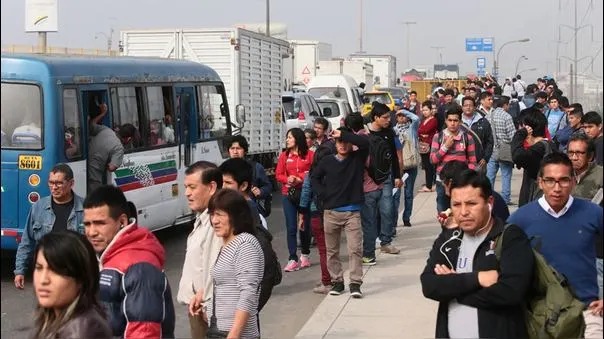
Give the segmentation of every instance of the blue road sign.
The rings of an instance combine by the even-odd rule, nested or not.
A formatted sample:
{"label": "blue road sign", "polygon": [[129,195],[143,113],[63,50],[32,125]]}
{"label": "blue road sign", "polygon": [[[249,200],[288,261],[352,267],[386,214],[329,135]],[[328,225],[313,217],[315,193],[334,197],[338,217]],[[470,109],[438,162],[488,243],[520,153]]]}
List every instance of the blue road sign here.
{"label": "blue road sign", "polygon": [[494,39],[492,38],[467,38],[465,39],[466,47],[466,52],[492,52],[493,50],[493,43]]}
{"label": "blue road sign", "polygon": [[484,68],[486,67],[486,58],[482,57],[480,57],[476,59],[477,65],[477,69]]}
{"label": "blue road sign", "polygon": [[482,38],[483,53],[484,52],[493,52],[493,45],[494,39],[492,38]]}
{"label": "blue road sign", "polygon": [[483,45],[482,38],[467,38],[465,39],[466,47],[466,52],[481,52],[483,49]]}
{"label": "blue road sign", "polygon": [[477,75],[483,77],[481,76],[486,76],[486,69],[484,68],[481,68],[477,69]]}

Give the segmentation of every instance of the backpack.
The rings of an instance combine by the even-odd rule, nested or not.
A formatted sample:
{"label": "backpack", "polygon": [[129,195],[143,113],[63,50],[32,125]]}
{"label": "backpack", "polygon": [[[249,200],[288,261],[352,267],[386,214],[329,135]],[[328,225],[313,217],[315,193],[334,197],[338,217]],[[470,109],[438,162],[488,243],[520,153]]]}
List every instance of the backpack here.
{"label": "backpack", "polygon": [[255,231],[255,235],[262,249],[264,258],[264,271],[260,286],[260,293],[258,305],[258,312],[262,309],[269,299],[271,295],[273,287],[278,285],[281,283],[282,279],[281,265],[273,248],[271,243],[273,238],[270,232],[260,225],[257,225]]}
{"label": "backpack", "polygon": [[383,138],[370,132],[368,135],[369,147],[369,153],[367,170],[369,175],[376,184],[382,184],[390,177],[391,173],[392,158],[393,156],[389,143]]}
{"label": "backpack", "polygon": [[508,112],[507,113],[512,117],[515,127],[518,128],[519,122],[520,106],[518,101],[516,100],[512,100],[514,101],[510,101],[509,106]]}
{"label": "backpack", "polygon": [[409,170],[407,169],[417,168],[419,163],[419,154],[417,148],[412,140],[408,134],[409,133],[404,133],[400,138],[402,143],[403,165],[403,170]]}
{"label": "backpack", "polygon": [[[528,333],[530,339],[565,338],[582,338],[585,327],[583,312],[585,305],[575,297],[565,277],[548,264],[545,258],[537,250],[532,249],[535,263],[533,278],[524,307],[524,316]],[[506,225],[503,232],[496,239],[495,252],[498,262],[501,257],[503,237],[506,228],[510,225]]]}

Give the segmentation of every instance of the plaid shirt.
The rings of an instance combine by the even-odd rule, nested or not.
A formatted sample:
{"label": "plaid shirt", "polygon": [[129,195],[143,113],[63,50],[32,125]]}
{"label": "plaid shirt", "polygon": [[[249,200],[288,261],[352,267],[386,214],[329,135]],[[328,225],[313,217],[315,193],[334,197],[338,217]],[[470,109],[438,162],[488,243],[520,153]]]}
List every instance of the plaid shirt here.
{"label": "plaid shirt", "polygon": [[491,112],[493,113],[487,115],[486,118],[490,123],[493,129],[495,138],[495,146],[498,148],[499,142],[510,143],[516,131],[513,121],[512,117],[505,111],[501,108],[498,108]]}

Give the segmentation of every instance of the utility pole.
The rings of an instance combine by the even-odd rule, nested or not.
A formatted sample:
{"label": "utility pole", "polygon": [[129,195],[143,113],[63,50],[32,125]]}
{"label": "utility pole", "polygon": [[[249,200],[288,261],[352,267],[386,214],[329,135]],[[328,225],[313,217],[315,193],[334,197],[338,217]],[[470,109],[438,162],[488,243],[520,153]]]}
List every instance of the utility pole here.
{"label": "utility pole", "polygon": [[359,53],[363,53],[364,52],[363,49],[363,0],[359,0]]}
{"label": "utility pole", "polygon": [[443,64],[443,57],[442,50],[446,47],[442,46],[430,46],[430,48],[435,49],[436,49],[439,56],[439,63],[442,64]]}
{"label": "utility pole", "polygon": [[410,25],[414,25],[418,23],[417,22],[411,21],[405,21],[401,23],[406,26],[406,63],[408,68],[411,68],[410,57]]}
{"label": "utility pole", "polygon": [[39,53],[45,54],[46,52],[47,54],[47,32],[38,32],[38,47]]}
{"label": "utility pole", "polygon": [[266,36],[271,36],[270,31],[270,0],[266,0]]}

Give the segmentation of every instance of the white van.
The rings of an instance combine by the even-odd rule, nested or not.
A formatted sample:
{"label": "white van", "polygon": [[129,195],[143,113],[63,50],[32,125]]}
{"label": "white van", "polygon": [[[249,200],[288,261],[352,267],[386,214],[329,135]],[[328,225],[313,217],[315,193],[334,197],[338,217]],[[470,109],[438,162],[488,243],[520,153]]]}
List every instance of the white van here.
{"label": "white van", "polygon": [[317,75],[307,84],[307,92],[317,99],[323,98],[345,99],[350,105],[353,112],[361,112],[362,105],[361,100],[362,91],[356,82],[351,76],[344,74],[334,74],[330,75]]}

